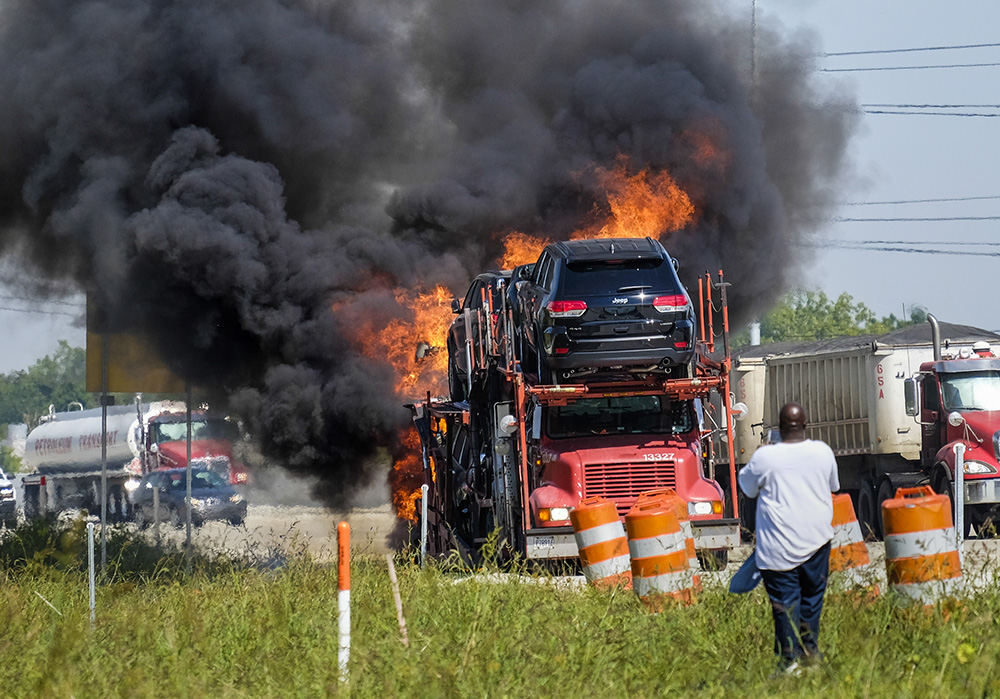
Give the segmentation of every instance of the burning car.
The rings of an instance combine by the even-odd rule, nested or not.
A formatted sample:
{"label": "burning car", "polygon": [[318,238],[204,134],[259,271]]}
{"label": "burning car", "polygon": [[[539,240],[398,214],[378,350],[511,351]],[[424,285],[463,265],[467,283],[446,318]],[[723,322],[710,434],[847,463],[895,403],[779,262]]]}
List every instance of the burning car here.
{"label": "burning car", "polygon": [[682,375],[693,358],[695,321],[692,304],[677,275],[675,262],[660,243],[652,238],[618,238],[557,242],[546,246],[528,277],[518,280],[519,329],[526,351],[522,359],[529,370],[533,359],[539,382],[546,384],[608,371],[657,372]]}
{"label": "burning car", "polygon": [[[491,312],[489,316],[491,322],[496,323],[503,307],[505,290],[511,276],[509,271],[481,273],[474,279],[462,301],[455,298],[452,302],[452,310],[457,316],[450,325],[448,332],[448,372],[449,390],[452,400],[461,401],[467,397],[469,359],[467,352],[481,352],[480,344],[484,333],[479,327],[479,314],[475,312],[486,304]],[[472,311],[467,319],[464,310]],[[466,343],[471,336],[472,343]]]}

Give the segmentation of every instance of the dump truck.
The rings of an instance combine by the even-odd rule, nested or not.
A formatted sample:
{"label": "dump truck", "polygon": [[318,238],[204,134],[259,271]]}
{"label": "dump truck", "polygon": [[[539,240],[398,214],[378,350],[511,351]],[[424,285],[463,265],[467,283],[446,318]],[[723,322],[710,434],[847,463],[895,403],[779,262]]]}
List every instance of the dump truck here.
{"label": "dump truck", "polygon": [[[102,408],[56,412],[51,410],[27,436],[23,463],[33,470],[22,477],[24,514],[26,518],[39,517],[70,509],[85,509],[93,513],[100,512],[102,484]],[[184,402],[162,401],[145,404],[138,401],[132,406],[110,406],[106,408],[107,513],[109,521],[126,521],[132,517],[129,495],[144,474],[154,470],[185,467],[187,463],[187,410]],[[238,437],[237,427],[224,416],[213,414],[205,410],[191,410],[191,465],[216,472],[235,484],[247,483],[248,469],[233,458],[233,443]]]}
{"label": "dump truck", "polygon": [[[804,405],[808,418],[807,436],[829,443],[837,459],[842,490],[850,493],[863,531],[881,537],[881,506],[899,487],[926,484],[954,498],[954,445],[960,441],[966,445],[964,477],[965,521],[985,530],[1000,510],[1000,362],[990,348],[1000,348],[1000,335],[970,326],[940,323],[931,315],[928,323],[906,327],[886,334],[843,337],[811,342],[787,342],[743,348],[734,356],[733,381],[735,399],[746,406],[746,416],[735,425],[735,463],[741,469],[759,445],[776,435],[780,407],[792,400]],[[744,523],[752,529],[753,506],[743,503]]]}
{"label": "dump truck", "polygon": [[[728,397],[728,362],[712,359],[714,332],[705,330],[706,307],[710,327],[712,302],[702,300],[701,338],[689,376],[665,378],[662,373],[630,373],[554,384],[539,384],[537,375],[523,369],[517,352],[519,345],[506,294],[498,294],[500,308],[493,307],[493,295],[484,293],[479,309],[456,306],[466,317],[479,312],[480,318],[465,317],[467,347],[449,348],[462,353],[472,367],[459,400],[429,396],[409,404],[415,430],[419,433],[427,494],[428,552],[441,555],[454,550],[474,561],[497,531],[496,549],[537,562],[576,561],[579,556],[568,513],[584,498],[600,494],[614,502],[622,517],[643,491],[670,486],[687,502],[699,558],[712,568],[726,565],[729,550],[740,542],[735,494],[726,492],[715,477],[733,483],[735,465],[718,463],[711,448],[713,432],[733,432],[727,402],[722,414],[713,414],[707,397],[714,392]],[[718,280],[699,279],[699,298],[715,289],[725,293],[720,271]]]}

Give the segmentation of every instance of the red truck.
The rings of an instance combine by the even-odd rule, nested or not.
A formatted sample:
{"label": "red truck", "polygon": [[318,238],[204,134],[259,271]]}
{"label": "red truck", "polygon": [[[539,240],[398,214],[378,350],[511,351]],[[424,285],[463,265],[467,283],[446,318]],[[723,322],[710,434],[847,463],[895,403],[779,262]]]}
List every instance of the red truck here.
{"label": "red truck", "polygon": [[[492,532],[499,529],[504,550],[534,560],[573,560],[578,554],[568,514],[585,497],[599,495],[612,499],[623,516],[641,492],[671,486],[688,503],[698,556],[712,567],[725,566],[729,550],[739,543],[738,515],[714,477],[716,464],[710,448],[711,434],[708,396],[713,392],[728,396],[728,363],[710,360],[711,347],[702,341],[685,378],[665,378],[663,373],[626,372],[619,376],[597,375],[592,381],[557,384],[538,384],[536,375],[521,370],[510,309],[505,306],[506,295],[500,293],[501,308],[493,307],[493,295],[484,294],[477,322],[465,324],[478,330],[478,337],[465,337],[468,347],[449,348],[472,360],[473,368],[460,401],[429,397],[409,405],[421,443],[428,498],[428,551],[432,554],[458,549],[468,560],[474,560]],[[726,416],[717,417],[717,424],[726,425]]]}

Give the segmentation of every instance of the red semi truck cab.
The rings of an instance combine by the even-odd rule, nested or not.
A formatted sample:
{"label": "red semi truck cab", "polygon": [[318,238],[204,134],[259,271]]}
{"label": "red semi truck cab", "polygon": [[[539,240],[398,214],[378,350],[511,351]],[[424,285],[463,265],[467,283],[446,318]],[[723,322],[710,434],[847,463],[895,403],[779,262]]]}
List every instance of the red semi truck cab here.
{"label": "red semi truck cab", "polygon": [[[233,445],[240,437],[237,426],[223,416],[196,411],[192,413],[191,431],[191,462],[193,467],[214,471],[234,485],[242,485],[248,483],[248,472],[245,466],[236,460],[233,454]],[[184,468],[187,463],[187,429],[186,414],[181,412],[166,412],[150,418],[145,434],[145,451],[150,461],[145,470]]]}
{"label": "red semi truck cab", "polygon": [[625,515],[641,492],[664,487],[674,488],[688,504],[691,520],[721,519],[723,512],[723,493],[718,484],[705,478],[702,469],[700,430],[693,400],[673,401],[660,394],[583,399],[563,406],[552,405],[542,408],[541,433],[533,450],[539,486],[530,495],[532,525],[536,527],[569,526],[569,513],[583,498],[598,495],[614,501],[620,515]]}
{"label": "red semi truck cab", "polygon": [[918,417],[921,425],[921,467],[929,474],[932,486],[938,492],[952,495],[955,472],[954,447],[957,443],[965,443],[964,493],[965,504],[977,529],[989,520],[996,522],[1000,513],[1000,359],[975,357],[941,360],[923,363],[913,385],[920,389],[907,391],[907,413]]}

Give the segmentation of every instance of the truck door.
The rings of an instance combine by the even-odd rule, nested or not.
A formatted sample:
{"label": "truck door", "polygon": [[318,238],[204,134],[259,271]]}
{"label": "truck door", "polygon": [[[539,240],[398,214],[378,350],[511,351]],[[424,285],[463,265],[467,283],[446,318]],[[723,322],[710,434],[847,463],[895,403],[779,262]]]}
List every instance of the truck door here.
{"label": "truck door", "polygon": [[940,387],[936,375],[932,374],[926,374],[921,377],[921,424],[922,436],[921,463],[928,467],[933,466],[936,455],[938,451],[944,443],[945,434],[943,434],[945,422],[942,415]]}

